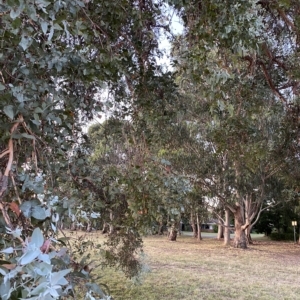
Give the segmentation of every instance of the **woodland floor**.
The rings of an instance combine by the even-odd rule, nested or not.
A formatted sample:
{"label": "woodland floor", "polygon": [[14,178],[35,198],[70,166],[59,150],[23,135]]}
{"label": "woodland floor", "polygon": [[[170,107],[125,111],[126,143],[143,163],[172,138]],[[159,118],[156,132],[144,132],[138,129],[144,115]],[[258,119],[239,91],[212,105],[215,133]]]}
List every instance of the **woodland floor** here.
{"label": "woodland floor", "polygon": [[[94,270],[102,277],[98,281],[107,285],[114,300],[181,300],[204,299],[208,300],[233,299],[248,300],[257,299],[289,299],[293,300],[300,299],[300,247],[297,243],[275,242],[262,238],[254,237],[254,244],[250,245],[248,249],[244,250],[224,246],[222,241],[211,238],[205,238],[199,242],[190,236],[181,235],[176,242],[169,242],[165,236],[151,236],[144,238],[144,254],[145,271],[139,283],[126,279],[122,273],[112,269]],[[98,242],[104,242],[104,237],[99,234],[91,233]],[[97,254],[92,255],[97,258]]]}

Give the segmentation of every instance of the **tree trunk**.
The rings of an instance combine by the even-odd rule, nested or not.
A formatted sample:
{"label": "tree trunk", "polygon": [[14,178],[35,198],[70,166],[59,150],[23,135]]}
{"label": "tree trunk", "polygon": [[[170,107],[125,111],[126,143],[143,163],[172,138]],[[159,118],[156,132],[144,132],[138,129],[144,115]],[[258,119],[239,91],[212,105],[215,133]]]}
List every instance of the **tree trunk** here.
{"label": "tree trunk", "polygon": [[249,226],[246,230],[246,239],[248,244],[253,244],[253,241],[251,237],[251,232],[252,226]]}
{"label": "tree trunk", "polygon": [[71,231],[75,231],[76,229],[76,222],[72,222],[70,228]]}
{"label": "tree trunk", "polygon": [[229,245],[230,243],[230,213],[229,209],[225,209],[225,221],[224,226],[225,224],[224,231],[224,245]]}
{"label": "tree trunk", "polygon": [[92,224],[89,220],[87,223],[87,227],[86,230],[87,232],[91,232],[92,230]]}
{"label": "tree trunk", "polygon": [[109,233],[110,235],[114,233],[115,229],[114,231],[114,227],[110,222],[109,227]]}
{"label": "tree trunk", "polygon": [[181,226],[181,222],[179,222],[178,225],[177,230],[179,235],[183,234],[182,233]]}
{"label": "tree trunk", "polygon": [[218,223],[219,223],[218,226],[217,240],[219,240],[223,238],[224,238],[224,226],[221,225],[224,225],[222,220],[219,218]]}
{"label": "tree trunk", "polygon": [[108,232],[109,228],[109,224],[105,222],[104,222],[102,230],[102,234],[106,234]]}
{"label": "tree trunk", "polygon": [[163,222],[160,222],[159,225],[158,229],[158,233],[159,235],[163,235]]}
{"label": "tree trunk", "polygon": [[177,230],[176,226],[172,225],[170,229],[169,236],[169,240],[172,241],[176,241],[177,237]]}
{"label": "tree trunk", "polygon": [[235,222],[235,230],[234,247],[236,248],[240,248],[245,249],[247,248],[247,244],[245,230],[248,226],[244,224],[243,219],[242,210],[239,204],[235,208],[234,216]]}
{"label": "tree trunk", "polygon": [[195,223],[195,219],[192,211],[191,213],[191,217],[190,222],[193,232],[193,237],[196,238],[197,236],[197,228]]}
{"label": "tree trunk", "polygon": [[[245,217],[246,223],[251,224],[251,218],[250,213],[254,210],[252,209],[251,208],[252,204],[252,200],[250,196],[248,195],[246,195],[244,201],[245,213]],[[249,227],[246,228],[245,232],[246,236],[246,240],[248,244],[253,244],[253,242],[251,238],[250,232],[251,232],[252,227],[250,224]]]}
{"label": "tree trunk", "polygon": [[201,233],[201,224],[198,213],[197,214],[197,218],[196,216],[197,220],[197,238],[199,241],[202,240]]}
{"label": "tree trunk", "polygon": [[114,216],[112,211],[110,211],[110,217],[109,230],[109,234],[113,234],[115,229],[114,228],[113,223],[112,225],[114,218]]}
{"label": "tree trunk", "polygon": [[195,223],[192,223],[191,225],[193,232],[193,237],[196,238],[197,236],[197,227]]}

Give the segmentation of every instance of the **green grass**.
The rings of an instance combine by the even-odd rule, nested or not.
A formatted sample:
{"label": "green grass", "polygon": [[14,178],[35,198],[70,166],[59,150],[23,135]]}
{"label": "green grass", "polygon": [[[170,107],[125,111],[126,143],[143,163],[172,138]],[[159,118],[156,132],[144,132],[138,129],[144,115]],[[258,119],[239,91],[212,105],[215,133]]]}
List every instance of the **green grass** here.
{"label": "green grass", "polygon": [[[112,269],[95,270],[101,277],[100,282],[109,286],[111,294],[115,300],[125,300],[129,299],[144,300],[177,300],[207,299],[205,300],[234,299],[248,300],[257,299],[300,299],[300,287],[299,283],[300,267],[300,246],[290,243],[270,242],[260,235],[254,237],[254,245],[250,245],[247,250],[235,249],[231,247],[224,247],[221,241],[209,238],[198,241],[189,236],[180,236],[177,242],[169,242],[166,237],[156,236],[145,237],[144,242],[145,262],[150,271],[143,274],[141,284],[135,284],[130,280],[126,279],[123,274]],[[103,237],[99,236],[99,242],[103,241]]]}

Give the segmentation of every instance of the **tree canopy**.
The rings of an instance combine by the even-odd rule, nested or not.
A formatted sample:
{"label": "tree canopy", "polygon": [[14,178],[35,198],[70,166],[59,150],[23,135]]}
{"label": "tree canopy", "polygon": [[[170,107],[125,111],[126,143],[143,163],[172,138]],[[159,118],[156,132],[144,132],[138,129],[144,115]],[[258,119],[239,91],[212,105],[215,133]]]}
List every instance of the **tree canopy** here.
{"label": "tree canopy", "polygon": [[[86,299],[106,298],[100,287],[93,283],[85,269],[87,259],[81,249],[81,270],[69,265],[75,256],[58,234],[63,224],[73,227],[86,225],[89,230],[96,224],[110,227],[104,255],[108,264],[120,267],[130,278],[141,270],[137,257],[142,245],[142,235],[148,233],[154,224],[169,225],[174,240],[181,217],[187,215],[198,223],[212,212],[221,217],[223,208],[232,212],[235,219],[235,247],[245,247],[251,229],[263,212],[281,202],[296,203],[299,195],[300,111],[299,93],[300,81],[299,65],[300,3],[290,0],[264,1],[235,1],[205,0],[201,1],[161,0],[75,1],[12,0],[0,2],[0,140],[0,228],[1,258],[0,275],[3,279],[0,289],[2,299],[56,299],[76,295],[77,278],[83,278]],[[159,49],[160,33],[167,32],[172,46],[172,66],[166,71],[157,63],[162,54]],[[167,11],[173,9],[184,25],[184,31],[177,36],[171,35]],[[104,123],[90,125],[104,114],[108,115]]]}
{"label": "tree canopy", "polygon": [[[160,79],[170,82],[170,75],[164,75],[157,64],[159,31],[168,29],[162,18],[161,3],[148,1],[47,1],[5,1],[0,4],[0,25],[1,46],[0,63],[1,159],[1,178],[0,201],[2,231],[1,240],[3,247],[2,255],[8,267],[0,270],[4,280],[1,286],[1,299],[32,298],[55,299],[74,293],[76,273],[59,254],[59,249],[63,244],[49,237],[57,232],[59,218],[69,216],[73,221],[77,218],[75,211],[83,199],[88,203],[97,202],[89,211],[86,207],[79,213],[83,216],[97,216],[95,210],[105,204],[104,188],[88,180],[87,171],[88,165],[87,161],[88,149],[85,145],[87,137],[82,128],[101,112],[110,109],[123,116],[128,115],[128,111],[139,114],[139,107],[158,106],[164,95],[158,84]],[[93,285],[86,285],[87,297],[93,293],[101,297],[101,290]],[[41,261],[44,265],[38,268],[38,275],[33,276],[31,269],[36,268]],[[29,274],[34,280],[27,282],[21,273]],[[51,276],[56,274],[56,282],[49,282]]]}

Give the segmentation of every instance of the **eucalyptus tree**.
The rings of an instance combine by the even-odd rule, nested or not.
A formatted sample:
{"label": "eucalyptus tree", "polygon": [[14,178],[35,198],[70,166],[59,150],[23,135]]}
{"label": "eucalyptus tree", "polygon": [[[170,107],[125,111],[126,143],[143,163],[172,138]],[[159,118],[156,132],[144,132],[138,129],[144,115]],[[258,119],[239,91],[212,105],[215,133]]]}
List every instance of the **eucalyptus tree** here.
{"label": "eucalyptus tree", "polygon": [[[131,109],[138,115],[138,109],[151,106],[145,96],[152,95],[153,105],[164,105],[164,89],[169,90],[170,76],[164,75],[156,64],[155,57],[158,53],[158,33],[162,28],[167,29],[161,17],[161,2],[143,1],[49,1],[39,0],[34,2],[22,1],[0,1],[0,34],[1,38],[0,59],[0,100],[1,166],[0,187],[1,231],[1,259],[6,262],[1,269],[1,298],[6,299],[32,298],[55,299],[75,294],[76,268],[68,268],[68,258],[58,250],[61,245],[57,241],[46,238],[56,232],[59,216],[58,205],[67,210],[82,203],[97,203],[98,208],[105,199],[103,191],[90,182],[89,177],[80,178],[80,172],[84,169],[87,151],[83,144],[87,138],[82,129],[96,114],[111,106],[119,108],[115,112],[126,112]],[[87,286],[87,299],[95,296],[104,297],[100,289],[91,284]],[[125,269],[132,262],[125,257],[123,261]],[[104,100],[104,92],[109,95]],[[33,279],[28,282],[27,275]]]}
{"label": "eucalyptus tree", "polygon": [[185,210],[185,213],[190,216],[190,222],[193,232],[193,236],[199,240],[203,240],[202,239],[201,233],[202,225],[208,219],[209,215],[207,204],[205,202],[204,198],[203,193],[200,187],[196,185],[194,185],[194,189],[190,192],[187,195],[184,206]]}
{"label": "eucalyptus tree", "polygon": [[[144,137],[139,136],[134,128],[132,121],[128,121],[115,119],[110,119],[100,124],[93,125],[89,129],[89,136],[91,143],[91,162],[93,167],[97,166],[100,171],[102,179],[96,184],[103,189],[106,200],[105,204],[102,209],[101,216],[102,221],[114,227],[118,227],[118,233],[123,226],[137,233],[136,235],[148,233],[156,222],[159,222],[161,228],[167,222],[170,227],[170,232],[169,239],[176,240],[179,222],[181,217],[181,210],[184,196],[188,189],[188,185],[182,176],[172,173],[170,163],[164,159],[162,153],[157,153],[156,144],[146,141]],[[119,213],[117,206],[119,202],[115,197],[123,197],[124,203]],[[111,235],[113,232],[109,232],[109,239]],[[126,220],[130,223],[125,224]]]}
{"label": "eucalyptus tree", "polygon": [[[245,231],[247,231],[248,240],[250,241],[250,230],[262,211],[266,209],[265,205],[266,190],[271,189],[269,181],[282,169],[285,163],[278,154],[284,142],[281,138],[283,133],[282,126],[285,116],[284,109],[274,101],[273,96],[266,92],[264,99],[265,103],[260,100],[263,95],[261,91],[257,95],[252,93],[251,98],[252,102],[240,102],[236,103],[234,98],[223,100],[216,99],[209,100],[198,96],[195,88],[191,101],[191,107],[195,108],[192,113],[187,113],[186,117],[194,128],[194,135],[190,135],[191,139],[183,144],[190,153],[190,158],[194,156],[193,172],[209,197],[214,211],[221,203],[235,215],[236,235],[235,246],[241,246],[239,240],[243,240],[242,247],[246,245]],[[232,82],[229,88],[233,91],[238,82]],[[241,89],[246,93],[249,87],[245,84]],[[191,90],[189,82],[187,90]],[[187,87],[183,85],[183,93]],[[197,107],[202,108],[198,110],[199,115],[197,115]],[[269,204],[274,205],[271,198]],[[230,109],[225,109],[226,104]]]}
{"label": "eucalyptus tree", "polygon": [[[236,235],[234,244],[238,247],[246,247],[245,233],[261,210],[269,180],[285,168],[287,162],[291,159],[298,165],[299,144],[297,140],[299,133],[298,124],[299,108],[298,85],[299,80],[298,63],[294,60],[299,54],[299,22],[297,16],[299,4],[295,2],[275,1],[214,1],[186,2],[174,1],[174,6],[178,7],[186,28],[183,39],[185,43],[180,63],[187,79],[184,83],[197,88],[198,102],[207,110],[210,119],[205,140],[212,145],[215,157],[224,158],[218,163],[221,176],[217,181],[215,175],[205,184],[232,212],[235,216]],[[215,189],[221,181],[225,182],[227,192],[226,197]],[[201,124],[203,115],[199,115],[197,122]],[[294,149],[294,153],[289,157],[289,149]],[[292,125],[289,119],[294,120]]]}

